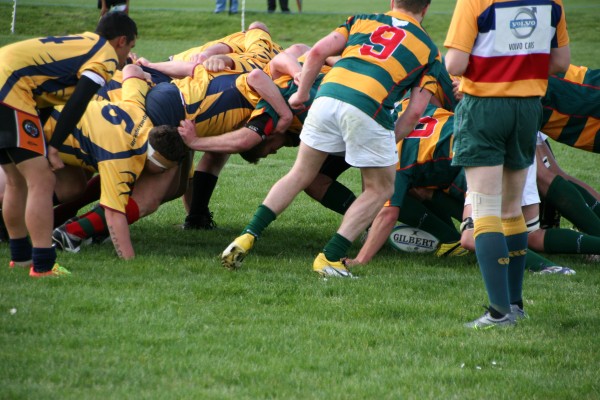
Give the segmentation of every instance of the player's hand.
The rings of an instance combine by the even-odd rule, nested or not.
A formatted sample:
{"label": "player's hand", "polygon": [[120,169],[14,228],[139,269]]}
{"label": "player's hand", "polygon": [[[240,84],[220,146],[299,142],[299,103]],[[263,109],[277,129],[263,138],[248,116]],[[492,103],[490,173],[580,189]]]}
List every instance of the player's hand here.
{"label": "player's hand", "polygon": [[286,110],[284,115],[279,115],[279,119],[273,133],[278,134],[282,134],[286,132],[291,124],[291,123],[293,119],[293,115],[291,111],[286,106]]}
{"label": "player's hand", "polygon": [[348,268],[356,267],[357,266],[361,265],[361,264],[358,260],[354,258],[355,259],[348,258],[344,258],[342,261],[344,265]]}
{"label": "player's hand", "polygon": [[294,82],[294,85],[295,83],[298,87],[300,84],[301,72],[299,72],[295,74],[293,78]]}
{"label": "player's hand", "polygon": [[178,132],[185,144],[189,146],[196,138],[195,125],[193,121],[189,120],[182,120],[178,128]]}
{"label": "player's hand", "polygon": [[209,58],[204,54],[206,53],[197,53],[190,56],[190,62],[192,62],[198,64],[202,64]]}
{"label": "player's hand", "polygon": [[64,167],[64,162],[60,159],[58,150],[54,147],[52,146],[48,146],[47,151],[47,158],[49,162],[51,169],[54,171],[58,170]]}
{"label": "player's hand", "polygon": [[146,66],[147,68],[150,64],[150,61],[143,57],[140,57],[135,60],[135,64],[142,66]]}
{"label": "player's hand", "polygon": [[288,103],[292,109],[302,110],[302,109],[306,108],[304,104],[305,102],[309,100],[309,96],[305,96],[307,97],[305,98],[300,97],[298,92],[296,92],[289,97]]}
{"label": "player's hand", "polygon": [[202,62],[205,69],[210,72],[218,72],[226,70],[230,70],[230,64],[232,64],[232,60],[228,56],[222,55],[215,55],[210,57],[206,61]]}
{"label": "player's hand", "polygon": [[463,92],[459,91],[460,79],[461,78],[452,78],[453,94],[456,100],[458,101],[462,100],[463,96]]}

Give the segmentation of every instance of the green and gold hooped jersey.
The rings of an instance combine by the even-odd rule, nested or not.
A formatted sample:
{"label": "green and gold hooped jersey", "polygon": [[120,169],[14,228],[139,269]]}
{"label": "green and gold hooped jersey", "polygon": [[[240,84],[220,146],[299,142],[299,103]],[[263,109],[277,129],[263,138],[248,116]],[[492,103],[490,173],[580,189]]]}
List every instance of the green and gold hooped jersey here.
{"label": "green and gold hooped jersey", "polygon": [[60,36],[52,36],[27,40],[4,46],[0,50],[0,102],[19,110],[35,115],[37,114],[36,108],[43,108],[55,105],[65,104],[72,93],[82,73],[87,70],[96,73],[106,81],[110,81],[118,66],[118,58],[114,49],[107,40],[94,33],[87,32],[78,35]]}
{"label": "green and gold hooped jersey", "polygon": [[571,65],[566,73],[550,76],[547,92],[541,101],[544,107],[542,127],[541,131],[558,142],[580,149],[600,154],[600,93],[600,70],[593,70],[583,67]]}
{"label": "green and gold hooped jersey", "polygon": [[434,43],[416,20],[409,16],[395,11],[384,14],[360,15],[351,17],[335,31],[347,37],[347,43],[341,58],[326,75],[316,97],[324,96],[331,97],[356,106],[387,129],[393,129],[394,123],[392,116],[395,102],[399,101],[405,92],[413,87],[421,87],[435,93],[437,77],[442,66],[440,54]]}
{"label": "green and gold hooped jersey", "polygon": [[[136,78],[129,78],[124,81],[122,89],[123,98],[120,102],[96,101],[90,102],[82,118],[73,132],[65,141],[59,149],[61,158],[68,165],[80,166],[99,173],[101,177],[101,192],[100,205],[123,213],[134,184],[145,166],[148,135],[153,126],[145,111],[145,98],[150,86],[146,81]],[[62,107],[58,107],[44,127],[46,138],[50,139]]]}
{"label": "green and gold hooped jersey", "polygon": [[247,74],[242,74],[227,72],[213,74],[201,69],[196,69],[203,77],[199,79],[172,81],[182,93],[186,110],[186,119],[194,120],[196,125],[196,134],[200,137],[216,136],[234,130],[243,125],[254,109],[260,98],[256,92],[247,84]]}
{"label": "green and gold hooped jersey", "polygon": [[[396,167],[396,178],[395,191],[391,204],[400,206],[409,188],[416,187],[423,187],[445,189],[450,187],[462,169],[461,167],[451,166],[452,157],[454,113],[441,108],[436,107],[430,104],[427,108],[414,130],[405,138],[399,142],[397,146],[399,161]],[[405,109],[410,99],[405,99],[397,106],[397,111]]]}

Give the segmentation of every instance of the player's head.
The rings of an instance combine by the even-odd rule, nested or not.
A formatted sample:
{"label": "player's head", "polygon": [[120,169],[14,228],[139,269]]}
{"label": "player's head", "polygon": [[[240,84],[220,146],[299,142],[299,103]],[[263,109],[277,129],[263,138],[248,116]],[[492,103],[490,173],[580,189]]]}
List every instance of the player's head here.
{"label": "player's head", "polygon": [[253,21],[249,26],[247,30],[256,29],[260,29],[268,33],[270,33],[270,32],[267,26],[263,22],[257,21]]}
{"label": "player's head", "polygon": [[416,14],[420,14],[424,12],[430,4],[432,0],[392,0],[392,7],[398,9],[402,9],[410,12]]}
{"label": "player's head", "polygon": [[125,12],[112,12],[104,15],[100,20],[97,26],[95,33],[103,37],[108,40],[111,40],[120,36],[125,36],[128,42],[135,40],[138,34],[136,24]]}
{"label": "player's head", "polygon": [[245,160],[250,163],[256,164],[262,158],[264,158],[271,154],[276,154],[277,150],[283,147],[297,147],[300,141],[297,133],[287,132],[283,134],[274,134],[270,135],[263,141],[249,150],[240,153],[240,156]]}
{"label": "player's head", "polygon": [[96,29],[96,33],[110,42],[117,53],[119,60],[120,68],[124,65],[131,50],[135,45],[137,34],[137,28],[136,24],[128,15],[123,12],[111,12],[104,15],[100,20]]}
{"label": "player's head", "polygon": [[148,161],[155,166],[159,167],[160,170],[166,170],[178,166],[188,153],[189,149],[184,143],[176,127],[165,125],[161,125],[153,128],[149,131],[148,148]]}

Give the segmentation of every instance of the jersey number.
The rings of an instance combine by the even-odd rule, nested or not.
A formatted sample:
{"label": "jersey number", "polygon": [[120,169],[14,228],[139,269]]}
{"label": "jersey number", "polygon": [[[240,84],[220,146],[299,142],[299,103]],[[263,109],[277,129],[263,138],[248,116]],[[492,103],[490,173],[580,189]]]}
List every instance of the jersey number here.
{"label": "jersey number", "polygon": [[430,137],[433,133],[438,122],[438,120],[428,116],[427,116],[420,118],[420,119],[414,130],[405,138],[412,138],[421,139]]}
{"label": "jersey number", "polygon": [[370,56],[382,60],[389,58],[392,53],[396,50],[406,36],[405,30],[394,27],[386,25],[380,27],[370,35],[370,42],[376,45],[374,46],[367,44],[362,45],[359,51],[361,55]]}
{"label": "jersey number", "polygon": [[102,108],[102,116],[109,122],[114,125],[121,125],[124,121],[125,125],[125,129],[126,133],[131,134],[135,126],[134,122],[130,116],[124,111],[118,107],[113,105],[107,105]]}
{"label": "jersey number", "polygon": [[45,38],[39,39],[41,43],[45,44],[46,43],[52,43],[61,44],[67,41],[79,40],[83,40],[84,38],[80,36],[50,36]]}

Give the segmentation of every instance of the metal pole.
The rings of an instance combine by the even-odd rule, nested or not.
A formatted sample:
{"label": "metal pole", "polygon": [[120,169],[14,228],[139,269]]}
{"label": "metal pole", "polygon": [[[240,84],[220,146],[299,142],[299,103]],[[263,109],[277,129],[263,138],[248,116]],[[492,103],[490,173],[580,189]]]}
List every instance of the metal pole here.
{"label": "metal pole", "polygon": [[15,31],[16,15],[17,0],[14,0],[13,5],[12,17],[11,28],[11,34],[14,34]]}

